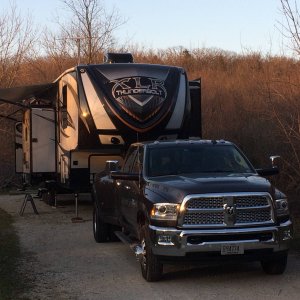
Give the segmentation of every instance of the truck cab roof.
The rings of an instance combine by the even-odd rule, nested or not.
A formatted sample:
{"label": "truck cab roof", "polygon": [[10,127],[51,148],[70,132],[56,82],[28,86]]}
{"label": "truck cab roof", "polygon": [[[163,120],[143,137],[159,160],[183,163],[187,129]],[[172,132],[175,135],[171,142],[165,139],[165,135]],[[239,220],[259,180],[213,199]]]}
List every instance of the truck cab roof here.
{"label": "truck cab roof", "polygon": [[203,144],[210,145],[208,144],[215,145],[233,145],[233,143],[225,140],[214,140],[194,139],[185,139],[183,140],[168,140],[150,141],[140,142],[132,144],[134,146],[139,146],[137,145],[143,146],[147,145],[147,147],[158,147],[162,146],[162,147],[175,145],[178,144],[182,145],[187,144]]}

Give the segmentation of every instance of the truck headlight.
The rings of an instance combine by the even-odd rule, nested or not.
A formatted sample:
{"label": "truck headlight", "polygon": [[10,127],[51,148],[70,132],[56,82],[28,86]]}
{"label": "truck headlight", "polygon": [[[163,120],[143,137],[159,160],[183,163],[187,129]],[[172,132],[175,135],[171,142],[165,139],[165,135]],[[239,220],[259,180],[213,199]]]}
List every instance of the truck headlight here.
{"label": "truck headlight", "polygon": [[151,212],[151,219],[158,220],[171,221],[175,221],[177,220],[177,216],[179,209],[180,206],[178,204],[168,203],[156,203],[158,204],[154,204],[152,209]]}
{"label": "truck headlight", "polygon": [[277,216],[285,216],[289,215],[289,213],[288,202],[286,198],[282,198],[284,199],[278,199],[276,200],[276,204]]}

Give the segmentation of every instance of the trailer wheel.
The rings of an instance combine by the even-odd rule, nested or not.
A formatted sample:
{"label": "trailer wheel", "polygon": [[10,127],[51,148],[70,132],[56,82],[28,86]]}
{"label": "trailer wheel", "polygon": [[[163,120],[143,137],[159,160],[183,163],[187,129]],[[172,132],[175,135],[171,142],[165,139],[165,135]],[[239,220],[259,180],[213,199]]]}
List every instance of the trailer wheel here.
{"label": "trailer wheel", "polygon": [[140,239],[142,250],[142,255],[140,260],[142,275],[144,279],[150,282],[153,281],[157,281],[161,279],[163,272],[163,265],[159,260],[157,256],[152,253],[152,252],[149,234],[148,227],[147,225],[143,225],[141,228],[140,233]]}
{"label": "trailer wheel", "polygon": [[266,274],[275,275],[279,275],[283,273],[285,271],[287,263],[287,254],[285,251],[285,253],[279,256],[277,256],[269,260],[270,259],[261,261],[261,264],[263,269]]}
{"label": "trailer wheel", "polygon": [[48,190],[42,193],[42,201],[44,201],[47,205],[54,206],[55,204],[55,200],[56,194],[55,190]]}
{"label": "trailer wheel", "polygon": [[48,204],[48,191],[46,191],[42,193],[42,201]]}
{"label": "trailer wheel", "polygon": [[48,204],[51,206],[55,206],[55,201],[56,193],[55,189],[52,189],[48,191]]}
{"label": "trailer wheel", "polygon": [[109,240],[110,234],[110,228],[109,224],[103,222],[102,218],[100,215],[99,210],[96,205],[97,204],[94,204],[93,215],[93,228],[94,238],[97,243],[101,243],[106,242]]}

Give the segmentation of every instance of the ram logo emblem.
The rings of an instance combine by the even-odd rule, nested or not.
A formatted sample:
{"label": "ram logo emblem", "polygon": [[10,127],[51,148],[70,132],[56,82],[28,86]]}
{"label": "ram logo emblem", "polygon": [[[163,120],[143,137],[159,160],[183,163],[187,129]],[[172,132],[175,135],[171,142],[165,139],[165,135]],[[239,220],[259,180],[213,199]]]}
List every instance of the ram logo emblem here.
{"label": "ram logo emblem", "polygon": [[227,206],[226,204],[225,208],[225,212],[229,215],[233,215],[235,211],[235,208],[232,206]]}
{"label": "ram logo emblem", "polygon": [[228,226],[234,226],[234,225],[236,221],[236,208],[234,204],[232,205],[227,203],[226,205],[225,203],[223,207],[224,211],[224,223]]}

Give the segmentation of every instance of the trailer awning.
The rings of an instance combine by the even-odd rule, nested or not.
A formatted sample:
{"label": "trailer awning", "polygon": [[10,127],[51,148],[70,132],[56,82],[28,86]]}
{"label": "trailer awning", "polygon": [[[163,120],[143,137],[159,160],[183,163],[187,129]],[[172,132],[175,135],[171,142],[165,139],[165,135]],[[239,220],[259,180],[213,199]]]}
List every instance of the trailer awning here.
{"label": "trailer awning", "polygon": [[0,102],[8,103],[11,104],[23,107],[30,107],[30,102],[27,104],[25,100],[35,99],[42,102],[43,102],[44,100],[45,104],[50,104],[53,100],[53,96],[56,90],[57,83],[49,83],[45,84],[37,85],[24,86],[14,87],[10,88],[0,89]]}

